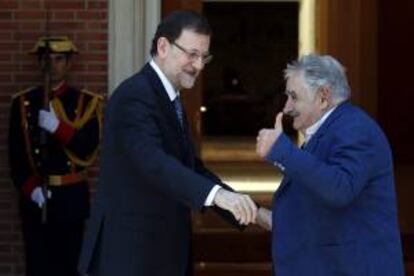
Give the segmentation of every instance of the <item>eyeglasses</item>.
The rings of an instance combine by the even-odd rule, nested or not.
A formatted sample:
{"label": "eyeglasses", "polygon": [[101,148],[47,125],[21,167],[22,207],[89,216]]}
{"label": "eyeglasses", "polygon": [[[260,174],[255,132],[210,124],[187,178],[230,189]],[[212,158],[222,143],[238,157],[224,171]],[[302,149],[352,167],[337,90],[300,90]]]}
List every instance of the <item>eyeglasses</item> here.
{"label": "eyeglasses", "polygon": [[202,55],[195,51],[192,51],[188,50],[174,42],[171,42],[171,44],[175,46],[187,55],[189,59],[193,62],[195,62],[199,60],[201,57],[201,61],[203,65],[207,64],[208,63],[212,60],[213,56],[210,54]]}

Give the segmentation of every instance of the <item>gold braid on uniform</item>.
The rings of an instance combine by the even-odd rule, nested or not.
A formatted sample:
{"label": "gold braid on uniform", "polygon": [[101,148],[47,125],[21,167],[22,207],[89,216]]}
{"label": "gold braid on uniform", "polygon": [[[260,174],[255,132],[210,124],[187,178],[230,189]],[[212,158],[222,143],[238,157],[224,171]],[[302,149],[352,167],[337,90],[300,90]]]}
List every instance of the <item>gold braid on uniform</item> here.
{"label": "gold braid on uniform", "polygon": [[[89,102],[82,116],[78,116],[72,121],[68,118],[63,106],[62,102],[57,98],[53,99],[51,102],[57,116],[63,120],[66,123],[76,129],[80,129],[92,118],[95,113],[98,121],[99,127],[99,140],[101,140],[102,118],[102,96],[98,95],[93,95],[93,98]],[[98,146],[92,154],[91,154],[84,160],[75,155],[73,152],[66,148],[63,149],[71,161],[77,165],[86,167],[91,165],[95,160],[98,154]],[[80,113],[80,105],[76,108]],[[91,95],[90,91],[88,94]]]}

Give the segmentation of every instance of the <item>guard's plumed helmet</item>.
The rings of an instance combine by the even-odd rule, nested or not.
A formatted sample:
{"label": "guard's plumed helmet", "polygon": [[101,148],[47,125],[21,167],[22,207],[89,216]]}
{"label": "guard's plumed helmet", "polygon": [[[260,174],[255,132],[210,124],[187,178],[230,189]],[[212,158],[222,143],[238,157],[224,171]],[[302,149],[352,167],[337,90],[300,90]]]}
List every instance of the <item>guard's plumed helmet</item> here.
{"label": "guard's plumed helmet", "polygon": [[45,53],[47,48],[46,49],[47,45],[49,49],[49,53],[60,53],[71,54],[79,52],[74,44],[68,37],[64,36],[54,36],[52,37],[42,37],[38,39],[38,40],[32,49],[32,50],[28,53],[33,54],[41,55]]}

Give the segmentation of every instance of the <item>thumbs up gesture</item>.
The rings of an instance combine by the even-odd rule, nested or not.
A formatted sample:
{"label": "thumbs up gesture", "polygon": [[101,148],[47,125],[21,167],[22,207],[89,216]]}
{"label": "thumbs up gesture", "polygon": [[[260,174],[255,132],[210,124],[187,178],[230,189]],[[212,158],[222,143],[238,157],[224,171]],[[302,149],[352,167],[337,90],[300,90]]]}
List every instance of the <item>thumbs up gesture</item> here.
{"label": "thumbs up gesture", "polygon": [[256,151],[259,156],[263,158],[265,158],[268,154],[270,150],[273,145],[277,140],[283,131],[282,120],[283,116],[283,112],[279,112],[276,117],[275,122],[274,128],[272,129],[261,129],[257,137]]}

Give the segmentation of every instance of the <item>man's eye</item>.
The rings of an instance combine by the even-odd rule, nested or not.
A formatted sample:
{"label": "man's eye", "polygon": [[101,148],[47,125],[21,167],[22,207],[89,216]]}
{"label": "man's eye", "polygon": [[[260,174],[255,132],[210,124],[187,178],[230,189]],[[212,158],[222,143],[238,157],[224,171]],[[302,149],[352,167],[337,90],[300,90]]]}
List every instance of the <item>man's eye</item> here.
{"label": "man's eye", "polygon": [[189,54],[191,59],[195,60],[198,59],[199,56],[198,53],[191,53]]}

